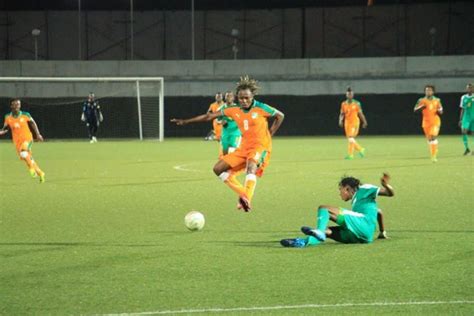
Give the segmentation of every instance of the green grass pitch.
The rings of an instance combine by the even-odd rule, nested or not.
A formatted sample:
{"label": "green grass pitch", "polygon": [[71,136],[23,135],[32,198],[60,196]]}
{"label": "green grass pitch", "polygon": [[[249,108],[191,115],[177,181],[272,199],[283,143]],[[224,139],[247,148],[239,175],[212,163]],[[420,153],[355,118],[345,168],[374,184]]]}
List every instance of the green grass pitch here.
{"label": "green grass pitch", "polygon": [[[433,164],[429,159],[428,147],[422,136],[410,137],[360,137],[360,143],[367,148],[367,158],[345,162],[346,140],[342,137],[300,138],[275,138],[271,164],[257,185],[252,214],[236,211],[236,196],[212,174],[212,167],[217,158],[217,143],[193,139],[173,139],[160,143],[150,141],[82,142],[47,142],[33,145],[34,156],[46,173],[46,184],[29,177],[24,163],[18,160],[13,145],[6,141],[0,143],[1,192],[0,237],[0,315],[40,314],[107,314],[182,311],[186,314],[202,309],[201,314],[209,314],[213,308],[223,308],[213,314],[313,315],[317,313],[334,314],[473,314],[474,211],[473,156],[462,156],[463,148],[460,136],[440,136],[439,163]],[[338,197],[337,182],[343,174],[356,176],[366,183],[378,184],[382,171],[390,172],[396,193],[394,198],[378,197],[379,205],[384,211],[390,240],[376,241],[370,245],[343,245],[330,241],[317,247],[302,249],[284,249],[277,242],[283,238],[300,236],[299,229],[301,225],[315,225],[315,208],[321,203],[350,207]],[[183,224],[184,214],[194,209],[204,212],[207,222],[203,232],[188,232]]]}

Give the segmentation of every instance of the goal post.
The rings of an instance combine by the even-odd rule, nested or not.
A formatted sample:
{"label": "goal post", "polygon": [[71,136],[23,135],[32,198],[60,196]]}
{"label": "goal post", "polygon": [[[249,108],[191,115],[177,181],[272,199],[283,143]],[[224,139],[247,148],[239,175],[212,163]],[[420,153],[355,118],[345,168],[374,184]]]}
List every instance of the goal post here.
{"label": "goal post", "polygon": [[[70,122],[73,126],[77,126],[76,118],[81,116],[74,116],[66,113],[74,113],[82,111],[82,104],[86,99],[89,92],[94,92],[104,113],[105,121],[111,129],[105,132],[106,137],[127,137],[143,139],[148,138],[156,138],[160,141],[164,141],[164,77],[0,77],[0,98],[7,98],[18,97],[34,109],[39,107],[43,112],[64,110],[64,118],[59,112],[55,116],[49,115],[48,119],[63,119]],[[131,126],[125,126],[126,131],[122,131],[109,120],[117,117],[117,124],[128,124]],[[73,138],[74,134],[72,130],[67,132],[64,137]],[[82,134],[78,134],[76,138],[80,138]],[[53,138],[62,138],[55,135]],[[23,104],[22,109],[27,110]],[[64,126],[70,127],[64,122]]]}

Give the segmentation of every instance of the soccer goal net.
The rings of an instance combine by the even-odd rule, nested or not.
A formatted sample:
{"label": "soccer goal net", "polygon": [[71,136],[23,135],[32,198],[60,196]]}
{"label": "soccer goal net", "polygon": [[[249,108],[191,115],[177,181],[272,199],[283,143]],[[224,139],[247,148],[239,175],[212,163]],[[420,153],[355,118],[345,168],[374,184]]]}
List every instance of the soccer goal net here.
{"label": "soccer goal net", "polygon": [[163,77],[21,77],[0,77],[0,97],[3,113],[7,113],[9,109],[9,99],[18,97],[22,102],[22,110],[30,113],[38,124],[43,136],[50,138],[83,138],[87,136],[87,128],[81,120],[83,105],[87,100],[89,93],[94,93],[104,118],[100,124],[98,134],[98,138],[137,138],[141,140],[145,138],[164,139],[164,82]]}

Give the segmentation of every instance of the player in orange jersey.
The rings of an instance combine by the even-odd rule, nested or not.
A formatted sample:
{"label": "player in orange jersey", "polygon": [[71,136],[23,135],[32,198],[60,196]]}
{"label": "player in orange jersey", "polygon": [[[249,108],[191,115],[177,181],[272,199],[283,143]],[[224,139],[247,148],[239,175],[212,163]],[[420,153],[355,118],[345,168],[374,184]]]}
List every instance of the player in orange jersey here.
{"label": "player in orange jersey", "polygon": [[432,85],[425,85],[425,97],[419,99],[416,104],[414,108],[414,112],[422,109],[422,114],[423,118],[422,123],[422,127],[430,148],[431,161],[437,162],[438,144],[437,136],[438,138],[441,123],[440,116],[443,112],[442,104],[440,99],[434,96],[435,91],[435,87]]}
{"label": "player in orange jersey", "polygon": [[[257,180],[257,176],[262,176],[263,171],[269,162],[272,149],[272,141],[271,137],[278,130],[284,119],[284,114],[276,109],[254,99],[259,88],[256,80],[245,76],[240,78],[236,90],[239,105],[223,107],[221,113],[208,113],[188,119],[171,119],[178,125],[185,125],[190,123],[210,121],[222,115],[226,116],[234,120],[237,124],[242,134],[242,140],[240,146],[233,152],[221,158],[214,166],[213,171],[221,180],[239,195],[239,200],[238,209],[242,208],[247,212],[251,210],[251,202],[254,192]],[[245,170],[246,174],[245,184],[243,185],[236,179],[235,174],[241,170]],[[268,118],[274,117],[273,125],[268,128]]]}
{"label": "player in orange jersey", "polygon": [[361,147],[357,142],[355,138],[358,136],[359,131],[360,121],[362,121],[362,127],[365,128],[367,127],[367,121],[363,113],[360,102],[354,99],[353,98],[354,94],[351,88],[349,87],[346,92],[346,100],[341,103],[341,108],[339,118],[339,125],[341,128],[344,127],[346,136],[348,141],[348,154],[345,159],[354,159],[354,150],[358,151],[359,155],[364,158],[365,152],[365,148]]}
{"label": "player in orange jersey", "polygon": [[[220,107],[224,104],[223,95],[221,92],[217,92],[215,96],[215,102],[211,103],[208,110],[209,113],[214,113],[219,112]],[[217,119],[214,119],[212,122],[213,126],[213,130],[210,132],[214,134],[214,139],[218,141],[220,141],[222,133],[222,125],[220,124],[219,123]],[[209,139],[210,135],[206,138]]]}
{"label": "player in orange jersey", "polygon": [[28,167],[30,175],[33,177],[39,176],[40,182],[42,184],[45,180],[45,174],[39,167],[33,158],[31,149],[33,141],[33,136],[30,130],[33,130],[37,141],[44,141],[35,122],[29,113],[27,112],[20,111],[21,107],[21,101],[18,99],[12,99],[10,102],[11,112],[5,115],[4,127],[0,131],[0,136],[5,135],[10,130],[12,133],[12,139],[21,160],[24,160]]}

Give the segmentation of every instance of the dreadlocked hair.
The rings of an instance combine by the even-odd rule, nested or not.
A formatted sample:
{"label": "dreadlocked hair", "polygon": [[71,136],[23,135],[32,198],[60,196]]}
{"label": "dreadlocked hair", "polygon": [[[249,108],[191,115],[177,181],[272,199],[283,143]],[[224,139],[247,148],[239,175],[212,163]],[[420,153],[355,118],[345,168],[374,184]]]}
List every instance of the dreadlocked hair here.
{"label": "dreadlocked hair", "polygon": [[353,177],[345,176],[344,176],[339,183],[340,186],[345,187],[343,186],[348,186],[355,190],[357,190],[361,183],[359,179]]}
{"label": "dreadlocked hair", "polygon": [[238,94],[239,91],[248,89],[253,93],[251,94],[256,95],[258,90],[260,89],[260,86],[258,85],[258,81],[249,77],[248,75],[245,75],[240,77],[240,81],[237,84],[236,93]]}

